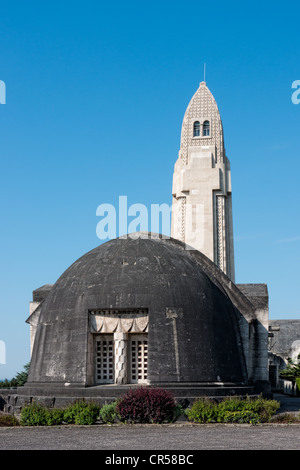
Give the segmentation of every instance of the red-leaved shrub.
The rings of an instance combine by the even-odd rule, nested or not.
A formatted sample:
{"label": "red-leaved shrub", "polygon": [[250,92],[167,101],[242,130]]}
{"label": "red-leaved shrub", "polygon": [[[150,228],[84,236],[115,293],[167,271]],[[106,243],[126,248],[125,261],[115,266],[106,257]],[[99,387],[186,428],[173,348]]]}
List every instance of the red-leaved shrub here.
{"label": "red-leaved shrub", "polygon": [[153,388],[142,387],[129,390],[118,402],[116,410],[121,420],[121,421],[147,423],[161,423],[165,421],[171,421],[173,418],[176,405],[174,395],[169,391],[159,388]]}

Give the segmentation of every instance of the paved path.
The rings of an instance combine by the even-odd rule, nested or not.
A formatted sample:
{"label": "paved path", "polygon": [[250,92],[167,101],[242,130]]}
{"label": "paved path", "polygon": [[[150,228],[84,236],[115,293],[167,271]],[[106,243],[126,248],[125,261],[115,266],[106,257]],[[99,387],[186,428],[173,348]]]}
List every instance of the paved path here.
{"label": "paved path", "polygon": [[22,427],[0,428],[0,449],[27,450],[137,450],[199,450],[203,449],[220,450],[300,450],[300,425],[233,425],[213,424],[205,425],[177,424],[175,425],[150,425],[146,426],[136,425],[124,425],[106,426],[102,425],[86,426]]}

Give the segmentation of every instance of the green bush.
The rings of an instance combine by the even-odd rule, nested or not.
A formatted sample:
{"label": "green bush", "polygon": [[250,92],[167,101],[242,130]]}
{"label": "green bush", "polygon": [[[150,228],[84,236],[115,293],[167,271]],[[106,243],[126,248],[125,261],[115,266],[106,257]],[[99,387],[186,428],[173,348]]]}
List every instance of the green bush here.
{"label": "green bush", "polygon": [[218,405],[211,400],[204,398],[202,398],[195,401],[191,408],[186,410],[186,414],[189,420],[198,423],[203,423],[216,422],[218,415]]}
{"label": "green bush", "polygon": [[174,408],[173,415],[172,423],[173,422],[175,422],[178,418],[184,414],[184,410],[183,408],[180,404],[176,404]]}
{"label": "green bush", "polygon": [[[295,382],[297,378],[300,378],[300,363],[296,362],[293,362],[290,358],[287,365],[285,369],[279,371],[279,374],[282,379],[290,380],[294,382]],[[298,359],[299,360],[300,359],[299,354]]]}
{"label": "green bush", "polygon": [[87,402],[83,401],[77,401],[72,404],[64,410],[63,417],[63,421],[69,424],[86,425],[94,424],[94,422],[98,419],[100,410],[100,406],[93,402]]}
{"label": "green bush", "polygon": [[278,401],[265,399],[261,397],[246,397],[248,398],[233,397],[227,398],[218,404],[218,408],[219,420],[222,415],[228,411],[232,412],[249,411],[260,416],[260,421],[264,422],[268,422],[273,414],[277,411],[280,405]]}
{"label": "green bush", "polygon": [[26,426],[26,425],[33,426],[38,426],[42,425],[46,426],[57,425],[62,424],[63,420],[63,410],[54,408],[55,409],[49,409],[40,404],[32,403],[32,404],[24,406],[21,411],[20,418],[20,424]]}
{"label": "green bush", "polygon": [[59,425],[63,423],[63,419],[64,411],[61,409],[53,408],[55,409],[46,409],[45,418],[46,416],[46,424],[50,426],[53,425]]}
{"label": "green bush", "polygon": [[75,402],[65,409],[59,409],[57,408],[49,409],[39,404],[33,403],[22,408],[20,418],[20,424],[34,426],[44,425],[45,426],[58,425],[63,423],[85,425],[94,424],[98,417],[99,416],[100,406],[92,402],[87,402],[81,401],[79,402]]}
{"label": "green bush", "polygon": [[198,423],[221,422],[242,422],[254,424],[258,422],[268,422],[273,414],[275,414],[280,405],[278,401],[265,399],[261,397],[257,398],[248,398],[244,399],[239,397],[230,397],[232,398],[227,398],[218,403],[216,403],[208,399],[200,399],[194,402],[193,406],[188,410],[186,412],[189,420]]}
{"label": "green bush", "polygon": [[89,405],[83,408],[76,414],[75,419],[75,424],[80,425],[91,425],[95,423],[99,416],[100,407],[96,405],[90,404]]}
{"label": "green bush", "polygon": [[245,401],[245,409],[246,409],[255,413],[259,414],[261,422],[267,422],[271,419],[272,415],[274,415],[279,408],[280,407],[280,403],[279,402],[275,400],[265,399],[260,396],[259,398],[247,398]]}
{"label": "green bush", "polygon": [[24,406],[21,411],[20,417],[20,421],[21,425],[37,426],[38,425],[47,425],[47,409],[43,406],[39,404],[33,403],[32,404]]}
{"label": "green bush", "polygon": [[85,402],[78,401],[74,401],[76,402],[70,404],[64,411],[63,417],[63,421],[68,424],[74,424],[75,422],[75,416],[79,413],[83,406],[83,403]]}
{"label": "green bush", "polygon": [[220,422],[229,423],[247,423],[256,424],[260,422],[260,415],[249,410],[240,410],[238,411],[227,411],[223,414],[222,421]]}
{"label": "green bush", "polygon": [[15,416],[11,415],[0,415],[0,427],[16,426],[19,425],[19,421],[18,420]]}
{"label": "green bush", "polygon": [[[118,417],[121,421],[130,422],[174,422],[184,411],[181,405],[175,403],[173,396],[161,389],[149,389],[143,388],[132,391],[119,400],[101,407],[96,402],[87,402],[83,400],[76,401],[64,409],[49,409],[37,403],[33,403],[22,408],[20,417],[20,424],[34,426],[42,425],[46,426],[63,424],[92,425],[100,418],[103,423],[113,423]],[[230,397],[223,400],[218,403],[208,398],[201,398],[195,401],[192,407],[185,412],[189,420],[196,423],[248,423],[255,424],[259,422],[268,422],[278,409],[281,404],[274,400],[270,400],[260,397],[250,398]],[[13,416],[0,416],[0,426],[15,425],[19,423]]]}
{"label": "green bush", "polygon": [[100,410],[100,417],[103,423],[114,423],[117,417],[116,406],[117,406],[117,402],[113,402],[113,403],[103,405]]}

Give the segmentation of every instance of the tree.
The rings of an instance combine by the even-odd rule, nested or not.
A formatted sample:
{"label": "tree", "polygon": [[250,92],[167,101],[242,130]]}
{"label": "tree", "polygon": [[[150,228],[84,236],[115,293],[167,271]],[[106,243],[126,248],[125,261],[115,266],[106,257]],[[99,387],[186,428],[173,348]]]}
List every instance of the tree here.
{"label": "tree", "polygon": [[12,387],[23,386],[27,381],[30,364],[30,362],[24,365],[24,370],[21,372],[17,373],[15,377],[10,380],[6,379],[2,381],[0,381],[0,388],[7,388]]}
{"label": "tree", "polygon": [[[297,364],[290,359],[288,361],[287,367],[279,372],[280,377],[287,380],[291,380],[291,381],[295,382],[297,378],[300,378],[300,365],[297,361]],[[300,358],[298,354],[298,356],[298,361]]]}
{"label": "tree", "polygon": [[17,381],[17,386],[23,386],[27,381],[30,366],[30,362],[28,362],[28,363],[24,365],[24,370],[21,372],[16,374],[15,380]]}

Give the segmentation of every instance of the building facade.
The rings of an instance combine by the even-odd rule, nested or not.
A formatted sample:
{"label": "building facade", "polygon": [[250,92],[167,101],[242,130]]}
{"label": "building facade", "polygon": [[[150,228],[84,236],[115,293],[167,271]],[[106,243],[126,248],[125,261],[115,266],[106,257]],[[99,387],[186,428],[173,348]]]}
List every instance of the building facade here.
{"label": "building facade", "polygon": [[173,177],[173,210],[171,239],[158,234],[139,233],[118,238],[105,243],[85,254],[69,267],[54,284],[41,287],[33,292],[29,318],[32,356],[27,385],[21,388],[8,406],[16,408],[36,397],[54,407],[76,398],[95,398],[103,402],[118,397],[126,388],[140,385],[161,386],[173,391],[176,397],[192,401],[200,396],[216,396],[241,395],[270,392],[268,364],[269,312],[268,292],[266,284],[235,284],[233,240],[230,163],[225,153],[222,123],[216,103],[205,82],[201,82],[186,111],[182,125],[181,146]]}

